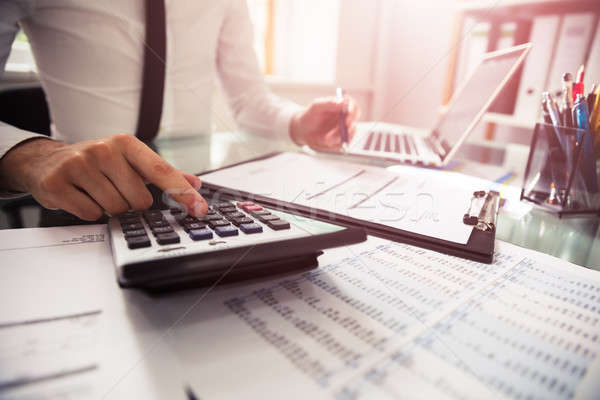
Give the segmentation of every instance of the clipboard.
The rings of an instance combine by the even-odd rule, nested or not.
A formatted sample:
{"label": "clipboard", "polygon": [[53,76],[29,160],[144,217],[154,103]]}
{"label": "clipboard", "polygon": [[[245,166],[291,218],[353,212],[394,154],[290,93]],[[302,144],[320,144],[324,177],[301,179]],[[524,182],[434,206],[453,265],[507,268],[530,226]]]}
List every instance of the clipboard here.
{"label": "clipboard", "polygon": [[[466,244],[463,244],[436,238],[369,221],[363,220],[332,212],[280,200],[207,182],[203,182],[202,190],[208,192],[217,192],[241,197],[269,208],[276,209],[296,215],[339,224],[349,227],[363,228],[368,234],[385,239],[396,241],[424,248],[442,253],[489,264],[493,262],[496,227],[496,221],[499,204],[499,193],[494,191],[484,192],[485,191],[475,192],[479,196],[484,193],[481,209],[472,198],[470,204],[465,204],[465,218],[455,222],[474,226]],[[195,175],[200,176],[270,158],[283,153],[275,152],[220,168],[203,172]],[[470,218],[466,221],[467,213]]]}

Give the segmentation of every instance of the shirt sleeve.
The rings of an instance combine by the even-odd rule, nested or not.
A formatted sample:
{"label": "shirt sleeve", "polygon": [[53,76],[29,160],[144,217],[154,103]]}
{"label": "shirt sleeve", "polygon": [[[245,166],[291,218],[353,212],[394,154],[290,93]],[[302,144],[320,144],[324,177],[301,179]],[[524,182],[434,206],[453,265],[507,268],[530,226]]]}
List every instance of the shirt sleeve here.
{"label": "shirt sleeve", "polygon": [[289,140],[289,129],[291,118],[303,108],[299,104],[283,99],[270,92],[264,81],[253,46],[253,29],[245,0],[231,0],[225,19],[220,32],[217,54],[217,65],[222,85],[227,96],[233,115],[241,129],[264,136],[277,137]]}
{"label": "shirt sleeve", "polygon": [[[0,79],[3,76],[7,60],[9,56],[14,39],[19,30],[18,21],[30,15],[34,7],[33,1],[19,0],[5,0],[0,2]],[[11,148],[24,141],[36,137],[48,137],[46,136],[22,130],[7,124],[0,122],[0,158],[2,158]]]}
{"label": "shirt sleeve", "polygon": [[[0,79],[3,76],[7,60],[9,56],[14,39],[19,30],[18,21],[30,14],[33,7],[33,1],[28,1],[5,0],[0,2]],[[0,159],[12,148],[20,143],[30,139],[39,137],[48,139],[47,136],[34,133],[22,130],[2,122],[0,122]],[[8,198],[23,195],[15,193],[0,191],[0,198]]]}

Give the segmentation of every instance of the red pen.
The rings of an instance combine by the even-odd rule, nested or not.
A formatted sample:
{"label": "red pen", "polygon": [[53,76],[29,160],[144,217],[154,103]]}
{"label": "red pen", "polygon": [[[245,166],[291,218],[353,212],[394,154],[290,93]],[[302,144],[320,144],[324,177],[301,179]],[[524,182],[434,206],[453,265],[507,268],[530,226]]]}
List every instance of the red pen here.
{"label": "red pen", "polygon": [[573,83],[573,91],[572,89],[573,101],[577,100],[576,99],[578,94],[584,94],[584,84],[583,82],[585,74],[585,70],[584,65],[581,65],[577,72],[576,77],[576,82]]}

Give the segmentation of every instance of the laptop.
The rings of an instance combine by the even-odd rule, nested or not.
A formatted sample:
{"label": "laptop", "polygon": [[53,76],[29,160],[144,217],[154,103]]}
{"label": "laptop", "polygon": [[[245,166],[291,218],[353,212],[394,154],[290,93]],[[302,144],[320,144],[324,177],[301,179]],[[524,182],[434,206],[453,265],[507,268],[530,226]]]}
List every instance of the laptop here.
{"label": "laptop", "polygon": [[377,122],[368,122],[357,124],[355,136],[346,148],[346,154],[440,167],[445,166],[452,158],[501,91],[523,62],[531,48],[532,44],[528,43],[503,50],[487,53],[453,96],[445,112],[439,117],[431,131]]}

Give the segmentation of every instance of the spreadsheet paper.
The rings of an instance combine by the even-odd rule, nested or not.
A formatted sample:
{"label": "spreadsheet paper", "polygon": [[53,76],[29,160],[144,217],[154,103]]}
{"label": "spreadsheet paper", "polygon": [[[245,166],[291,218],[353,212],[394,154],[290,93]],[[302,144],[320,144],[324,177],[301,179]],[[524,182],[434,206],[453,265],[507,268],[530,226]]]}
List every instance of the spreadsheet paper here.
{"label": "spreadsheet paper", "polygon": [[[179,329],[174,339],[191,382],[200,397],[236,398],[237,390],[243,390],[246,398],[262,398],[266,392],[289,398],[381,399],[392,398],[425,399],[571,399],[579,392],[589,369],[597,366],[600,349],[600,274],[545,255],[499,242],[493,265],[482,264],[402,244],[370,238],[365,244],[327,252],[319,269],[239,290],[225,290],[217,293],[188,318],[192,321]],[[184,353],[193,342],[203,350],[201,359]],[[241,386],[231,386],[224,383],[238,380]]]}

